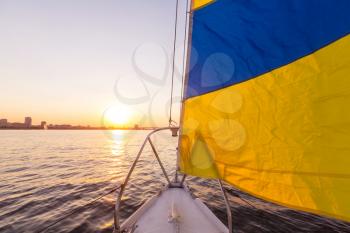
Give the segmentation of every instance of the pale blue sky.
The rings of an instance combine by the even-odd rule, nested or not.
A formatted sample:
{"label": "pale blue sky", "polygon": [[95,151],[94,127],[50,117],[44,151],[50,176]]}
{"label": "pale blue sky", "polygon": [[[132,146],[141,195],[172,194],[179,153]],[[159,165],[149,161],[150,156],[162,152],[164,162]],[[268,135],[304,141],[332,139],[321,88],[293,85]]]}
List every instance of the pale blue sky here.
{"label": "pale blue sky", "polygon": [[[153,121],[160,125],[167,124],[166,106],[170,93],[170,69],[165,74],[166,82],[150,82],[143,78],[136,72],[132,62],[133,58],[140,69],[155,78],[161,79],[167,64],[171,63],[174,28],[174,21],[176,0],[129,0],[125,1],[117,0],[0,0],[0,118],[6,118],[10,121],[23,121],[25,116],[32,116],[35,124],[44,119],[50,123],[63,123],[100,125],[105,110],[112,105],[133,103],[130,107],[136,111],[136,119],[149,119],[150,112]],[[178,34],[178,50],[177,68],[182,71],[182,55],[185,24],[185,0],[180,2]],[[180,82],[178,76],[175,83],[175,95],[180,96]],[[120,97],[137,98],[137,101],[128,101]],[[147,94],[146,88],[152,98],[140,98]],[[164,58],[163,46],[169,59]],[[139,81],[144,79],[144,85]],[[118,79],[118,85],[114,85]]]}

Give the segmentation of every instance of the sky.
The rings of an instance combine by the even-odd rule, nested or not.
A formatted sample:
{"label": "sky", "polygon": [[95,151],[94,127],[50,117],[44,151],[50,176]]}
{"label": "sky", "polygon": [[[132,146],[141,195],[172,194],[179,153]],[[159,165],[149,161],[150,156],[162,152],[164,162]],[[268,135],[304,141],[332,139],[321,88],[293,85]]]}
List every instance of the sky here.
{"label": "sky", "polygon": [[[64,124],[100,126],[106,124],[106,114],[122,112],[130,118],[126,124],[137,124],[151,126],[167,125],[170,98],[171,70],[176,0],[130,0],[126,1],[116,0],[0,0],[0,118],[6,118],[11,122],[23,122],[25,116],[32,116],[34,125],[44,121],[54,124]],[[174,90],[175,102],[179,101],[181,93],[181,82],[183,43],[185,27],[185,1],[180,1],[177,48],[175,86]],[[174,104],[174,119],[178,122],[179,104]]]}

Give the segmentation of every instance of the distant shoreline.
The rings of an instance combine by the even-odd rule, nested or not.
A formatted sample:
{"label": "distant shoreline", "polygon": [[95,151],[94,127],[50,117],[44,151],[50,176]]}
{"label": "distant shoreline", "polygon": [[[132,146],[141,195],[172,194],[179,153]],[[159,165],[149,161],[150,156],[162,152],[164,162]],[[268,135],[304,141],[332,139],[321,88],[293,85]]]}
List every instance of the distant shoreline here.
{"label": "distant shoreline", "polygon": [[42,129],[32,128],[28,129],[24,128],[0,128],[0,130],[39,130],[43,131],[50,130],[48,131],[55,130],[151,130],[159,128],[157,127],[153,127],[151,128],[141,128],[137,129],[133,128],[65,128],[67,129],[61,128]]}

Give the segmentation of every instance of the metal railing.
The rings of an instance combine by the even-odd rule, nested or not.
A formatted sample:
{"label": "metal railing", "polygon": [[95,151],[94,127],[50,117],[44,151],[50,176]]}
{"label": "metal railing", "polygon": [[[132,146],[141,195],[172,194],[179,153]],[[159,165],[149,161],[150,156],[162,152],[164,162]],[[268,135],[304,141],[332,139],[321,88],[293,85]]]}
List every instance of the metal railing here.
{"label": "metal railing", "polygon": [[169,130],[180,129],[177,127],[165,127],[163,128],[159,128],[154,130],[148,134],[143,143],[132,165],[129,170],[127,175],[123,183],[121,186],[116,202],[114,216],[114,232],[117,233],[121,233],[120,224],[119,213],[120,209],[121,199],[125,190],[126,185],[127,185],[132,173],[133,172],[142,153],[147,142],[149,142],[156,158],[168,183],[170,185],[171,183],[167,173],[166,172],[157,152],[151,139],[151,137],[154,133],[165,130]]}
{"label": "metal railing", "polygon": [[[179,130],[179,127],[175,127],[169,126],[171,127],[165,127],[156,129],[149,133],[146,137],[135,159],[130,168],[124,181],[120,186],[120,190],[118,194],[115,206],[114,217],[114,233],[122,233],[121,230],[120,219],[119,215],[121,202],[122,197],[129,180],[137,164],[147,142],[149,143],[156,158],[160,166],[164,176],[166,179],[169,186],[183,187],[184,182],[187,176],[184,174],[179,184],[177,179],[178,175],[178,170],[176,169],[175,179],[175,183],[171,182],[167,173],[160,159],[156,149],[151,139],[151,137],[154,133],[165,130],[171,130],[174,137],[176,132]],[[232,215],[228,199],[226,193],[225,189],[223,188],[222,181],[218,180],[220,187],[221,191],[222,191],[226,207],[227,212],[228,222],[229,233],[232,233]]]}
{"label": "metal railing", "polygon": [[226,207],[227,214],[227,218],[228,222],[229,233],[232,233],[233,232],[232,215],[231,209],[229,204],[229,200],[228,200],[226,192],[224,188],[221,180],[219,179],[218,178],[218,182],[221,190],[223,194],[224,199]]}

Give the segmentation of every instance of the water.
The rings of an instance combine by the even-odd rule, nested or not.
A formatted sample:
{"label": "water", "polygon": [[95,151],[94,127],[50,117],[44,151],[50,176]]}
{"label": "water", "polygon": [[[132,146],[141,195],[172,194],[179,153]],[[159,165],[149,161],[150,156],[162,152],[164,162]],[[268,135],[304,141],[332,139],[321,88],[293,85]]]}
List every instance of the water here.
{"label": "water", "polygon": [[[0,232],[37,232],[49,225],[72,210],[111,190],[122,181],[148,131],[6,131],[2,130],[0,134]],[[291,210],[259,200],[227,186],[233,213],[234,232],[350,232],[350,224],[341,222]],[[158,165],[155,161],[150,147],[146,147],[145,151],[131,179],[123,200],[121,212],[124,219],[158,191],[165,182]],[[46,232],[112,232],[114,201],[116,196],[112,194],[103,198],[92,205],[49,228]],[[195,195],[199,196],[222,221],[226,224],[225,206],[216,182],[194,178],[190,178],[188,183]],[[163,133],[153,139],[166,168],[170,174],[174,174],[176,138],[169,137],[168,133]]]}

